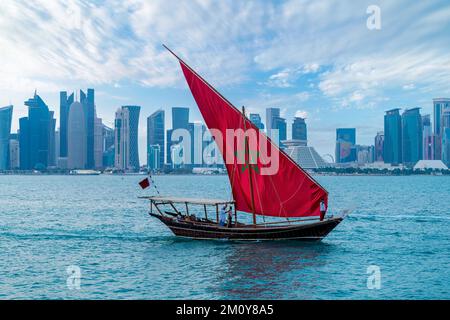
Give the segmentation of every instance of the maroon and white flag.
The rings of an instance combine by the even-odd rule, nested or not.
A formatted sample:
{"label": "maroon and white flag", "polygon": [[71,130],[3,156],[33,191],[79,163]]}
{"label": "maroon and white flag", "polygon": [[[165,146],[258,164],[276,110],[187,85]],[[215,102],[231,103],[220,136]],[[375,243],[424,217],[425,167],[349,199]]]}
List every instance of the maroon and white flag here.
{"label": "maroon and white flag", "polygon": [[145,189],[150,186],[150,181],[148,177],[139,182],[140,187],[143,189]]}

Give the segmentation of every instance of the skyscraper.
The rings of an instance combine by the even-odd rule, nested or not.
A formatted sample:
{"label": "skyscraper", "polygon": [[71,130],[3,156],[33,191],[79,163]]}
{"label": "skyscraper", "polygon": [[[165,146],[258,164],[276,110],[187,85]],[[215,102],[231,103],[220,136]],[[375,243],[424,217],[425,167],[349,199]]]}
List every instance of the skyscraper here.
{"label": "skyscraper", "polygon": [[19,144],[20,148],[19,152],[20,152],[19,156],[20,160],[20,170],[27,170],[31,169],[30,152],[30,130],[29,121],[28,117],[21,117],[19,120]]}
{"label": "skyscraper", "polygon": [[402,160],[405,165],[412,166],[416,164],[420,160],[424,157],[422,156],[423,146],[422,118],[420,112],[420,108],[413,108],[404,111],[402,115]]}
{"label": "skyscraper", "polygon": [[154,171],[163,169],[162,168],[160,159],[161,151],[161,146],[158,144],[154,145],[148,145],[147,148],[147,165],[148,169]]}
{"label": "skyscraper", "polygon": [[60,137],[60,144],[59,157],[67,157],[67,126],[69,113],[69,109],[70,105],[74,102],[74,92],[68,97],[66,91],[60,91],[60,127],[59,131]]}
{"label": "skyscraper", "polygon": [[164,164],[164,149],[165,119],[165,112],[162,110],[158,110],[147,118],[147,163],[148,169],[153,170],[158,170],[163,168]]}
{"label": "skyscraper", "polygon": [[442,119],[442,115],[445,109],[450,109],[450,98],[436,98],[434,99],[433,100],[433,107],[434,115],[433,113],[434,121],[434,132],[436,135],[440,135],[442,130],[442,125],[441,127]]}
{"label": "skyscraper", "polygon": [[355,146],[356,152],[356,161],[360,164],[373,163],[374,161],[374,146],[357,145]]}
{"label": "skyscraper", "polygon": [[284,118],[278,117],[274,117],[273,119],[272,117],[272,122],[271,135],[275,135],[274,134],[273,130],[278,130],[278,140],[274,142],[277,143],[278,146],[283,147],[283,146],[281,142],[287,140],[287,126],[286,121]]}
{"label": "skyscraper", "polygon": [[13,107],[12,105],[0,108],[0,170],[5,170],[9,169],[9,146],[12,117]]}
{"label": "skyscraper", "polygon": [[140,106],[123,106],[117,110],[115,120],[115,167],[119,169],[138,171],[140,167],[139,164],[138,139],[138,130]]}
{"label": "skyscraper", "polygon": [[109,126],[103,125],[103,159],[102,164],[103,162],[103,167],[113,167],[114,165],[114,146],[115,136],[114,129],[107,127]]}
{"label": "skyscraper", "polygon": [[55,130],[55,163],[57,167],[59,163],[58,163],[60,156],[60,133],[58,128],[57,130]]}
{"label": "skyscraper", "polygon": [[28,117],[24,117],[19,119],[20,134],[19,138],[20,144],[20,167],[27,170],[34,169],[44,169],[48,167],[49,153],[49,144],[51,144],[50,139],[54,138],[54,133],[49,132],[54,129],[54,125],[53,114],[50,112],[48,107],[38,94],[35,92],[34,96],[25,102],[25,105],[28,106]]}
{"label": "skyscraper", "polygon": [[385,133],[383,158],[385,163],[394,164],[398,164],[402,163],[402,132],[401,117],[399,111],[400,109],[396,108],[391,110],[386,111],[384,118],[384,133]]}
{"label": "skyscraper", "polygon": [[307,141],[307,128],[306,123],[304,118],[299,117],[295,117],[293,122],[292,125],[292,139],[295,140],[300,140]]}
{"label": "skyscraper", "polygon": [[49,135],[48,156],[48,166],[51,167],[55,167],[56,165],[56,153],[55,148],[56,140],[55,136],[56,124],[56,120],[54,117],[54,111],[50,111],[49,114],[50,114],[49,129]]}
{"label": "skyscraper", "polygon": [[380,133],[379,131],[375,137],[374,152],[374,161],[378,162],[382,162],[383,161],[383,157],[384,139],[384,132],[381,131]]}
{"label": "skyscraper", "polygon": [[336,128],[336,146],[335,159],[336,163],[342,163],[353,162],[357,160],[356,147],[355,149],[356,139],[356,128]]}
{"label": "skyscraper", "polygon": [[442,119],[442,132],[443,130],[444,132],[445,128],[450,128],[450,108],[443,110]]}
{"label": "skyscraper", "polygon": [[271,138],[271,131],[273,127],[273,119],[275,118],[279,118],[280,116],[280,109],[278,108],[267,108],[266,111],[266,133],[269,138]]}
{"label": "skyscraper", "polygon": [[448,127],[444,127],[443,129],[442,148],[442,161],[448,166],[446,167],[450,167],[450,128]]}
{"label": "skyscraper", "polygon": [[166,162],[168,165],[172,164],[172,154],[171,149],[173,144],[174,145],[178,143],[179,142],[172,142],[171,140],[173,129],[168,129],[166,132]]}
{"label": "skyscraper", "polygon": [[181,139],[173,142],[171,141],[173,131],[179,129],[183,129],[188,130],[189,124],[189,108],[183,107],[172,107],[172,129],[168,130],[167,129],[166,146],[167,157],[166,161],[168,164],[172,164],[172,158],[173,152],[171,152],[171,147],[180,143]]}
{"label": "skyscraper", "polygon": [[121,108],[127,109],[129,113],[129,127],[130,133],[129,137],[130,153],[130,164],[133,169],[139,170],[140,168],[139,156],[138,141],[138,128],[139,124],[140,106],[124,106]]}
{"label": "skyscraper", "polygon": [[102,119],[97,117],[95,113],[94,124],[94,165],[96,169],[99,169],[103,167],[103,128]]}
{"label": "skyscraper", "polygon": [[181,128],[187,129],[188,128],[189,118],[189,108],[185,107],[173,107],[172,110],[172,128],[173,130]]}
{"label": "skyscraper", "polygon": [[108,150],[111,146],[114,147],[114,139],[115,141],[114,129],[109,127],[104,124],[103,125],[103,151],[104,151]]}
{"label": "skyscraper", "polygon": [[263,130],[264,128],[264,124],[262,122],[260,115],[256,113],[250,113],[249,118],[249,119],[258,129]]}
{"label": "skyscraper", "polygon": [[422,124],[423,142],[422,149],[423,159],[426,160],[434,160],[434,146],[435,136],[434,136],[431,124],[431,120],[430,115],[423,115],[422,118]]}
{"label": "skyscraper", "polygon": [[206,128],[203,124],[198,122],[189,123],[188,129],[191,140],[190,143],[190,159],[185,159],[190,161],[189,163],[191,167],[203,165],[203,149],[205,145],[203,141],[203,136],[206,130]]}
{"label": "skyscraper", "polygon": [[435,160],[442,160],[442,140],[443,136],[442,117],[444,110],[450,109],[450,98],[434,98],[433,101],[433,109],[434,131],[435,138],[434,155]]}
{"label": "skyscraper", "polygon": [[84,109],[83,105],[79,102],[73,102],[70,106],[69,111],[67,127],[68,134],[67,137],[68,142],[67,151],[67,165],[68,169],[82,169],[86,168],[87,162],[87,150],[86,146],[87,142],[87,132],[85,116]]}
{"label": "skyscraper", "polygon": [[95,94],[94,89],[87,89],[87,95],[80,89],[80,102],[83,106],[85,120],[86,132],[87,139],[86,142],[86,168],[91,169],[95,167],[94,148],[94,141],[95,119]]}
{"label": "skyscraper", "polygon": [[19,139],[18,134],[12,134],[10,135],[9,146],[9,169],[14,170],[16,170],[20,168],[20,158]]}
{"label": "skyscraper", "polygon": [[450,108],[446,108],[443,112],[442,117],[442,160],[449,168],[450,166]]}

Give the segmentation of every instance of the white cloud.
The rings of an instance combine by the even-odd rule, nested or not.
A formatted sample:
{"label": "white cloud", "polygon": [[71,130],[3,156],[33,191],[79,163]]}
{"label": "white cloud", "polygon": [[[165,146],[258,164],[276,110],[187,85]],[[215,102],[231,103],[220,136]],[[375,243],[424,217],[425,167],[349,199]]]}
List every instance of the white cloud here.
{"label": "white cloud", "polygon": [[268,82],[269,85],[271,86],[284,88],[289,87],[293,86],[292,85],[290,81],[291,75],[289,71],[288,70],[284,70],[270,76]]}
{"label": "white cloud", "polygon": [[293,87],[295,81],[299,79],[302,75],[306,75],[319,72],[320,66],[316,63],[312,63],[310,64],[306,64],[300,67],[292,69],[290,68],[286,68],[270,76],[268,80],[265,84],[274,87],[284,88]]}
{"label": "white cloud", "polygon": [[[320,73],[318,87],[324,95],[339,104],[366,104],[366,101],[383,94],[385,90],[399,88],[447,93],[450,80],[449,59],[450,44],[448,40],[450,7],[446,2],[432,1],[410,3],[406,1],[379,1],[383,23],[381,31],[373,32],[366,28],[366,9],[369,2],[356,4],[333,0],[319,2],[298,0],[278,2],[261,1],[169,1],[113,0],[102,3],[77,0],[53,1],[36,0],[24,2],[4,0],[0,12],[0,68],[2,72],[0,92],[40,90],[49,92],[80,83],[85,85],[114,84],[130,81],[140,85],[156,87],[173,87],[183,83],[177,62],[161,47],[162,42],[168,44],[215,86],[230,86],[247,81],[259,71],[267,71],[273,75],[258,82],[268,86],[292,89],[300,77]],[[283,99],[288,105],[301,99],[301,95]],[[310,83],[310,88],[315,88],[315,83]],[[275,101],[280,97],[272,96]]]}
{"label": "white cloud", "polygon": [[405,90],[410,90],[415,89],[415,85],[412,83],[408,84],[403,85],[402,89],[403,88]]}
{"label": "white cloud", "polygon": [[[327,96],[340,98],[345,102],[360,102],[367,98],[372,100],[380,98],[386,90],[394,88],[413,89],[417,87],[414,83],[421,83],[421,87],[428,85],[433,85],[435,91],[449,92],[450,74],[450,57],[446,55],[441,56],[432,51],[424,52],[410,51],[392,56],[384,57],[374,56],[365,58],[349,64],[336,65],[331,71],[322,74],[319,86],[320,90]],[[405,81],[410,84],[404,85]]]}
{"label": "white cloud", "polygon": [[297,110],[295,114],[295,117],[306,118],[308,117],[308,112],[304,110]]}

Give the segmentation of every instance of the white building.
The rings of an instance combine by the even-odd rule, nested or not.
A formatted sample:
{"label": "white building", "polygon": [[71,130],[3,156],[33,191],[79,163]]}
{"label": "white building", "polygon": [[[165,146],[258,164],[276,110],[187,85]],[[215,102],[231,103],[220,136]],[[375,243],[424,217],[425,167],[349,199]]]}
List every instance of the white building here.
{"label": "white building", "polygon": [[117,110],[115,116],[115,168],[120,170],[133,171],[138,171],[140,168],[139,162],[138,141],[138,130],[140,106],[123,106]]}
{"label": "white building", "polygon": [[440,160],[419,160],[414,167],[414,170],[421,170],[430,169],[437,170],[435,169],[442,170],[446,170],[448,169],[446,165]]}
{"label": "white building", "polygon": [[329,167],[330,165],[326,163],[313,147],[306,145],[306,141],[302,140],[287,140],[282,142],[285,147],[284,151],[299,165],[304,169],[316,169],[325,167]]}
{"label": "white building", "polygon": [[115,159],[114,166],[118,169],[125,170],[130,167],[129,158],[129,146],[130,148],[129,140],[130,142],[129,135],[130,135],[129,128],[129,113],[128,109],[123,108],[119,108],[116,112],[115,117]]}
{"label": "white building", "polygon": [[70,169],[81,169],[85,168],[87,159],[86,151],[87,137],[85,121],[85,116],[83,106],[80,102],[73,102],[69,108],[68,125],[68,146],[67,167]]}

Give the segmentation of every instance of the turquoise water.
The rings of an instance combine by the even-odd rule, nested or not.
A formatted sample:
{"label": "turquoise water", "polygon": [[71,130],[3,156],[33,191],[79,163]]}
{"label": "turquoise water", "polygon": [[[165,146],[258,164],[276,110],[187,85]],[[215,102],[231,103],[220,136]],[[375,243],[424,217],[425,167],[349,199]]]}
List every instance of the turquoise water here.
{"label": "turquoise water", "polygon": [[[343,176],[339,177],[323,176],[316,177],[330,192],[330,210],[336,212],[348,208],[354,208],[353,213],[321,243],[282,242],[238,243],[223,241],[197,241],[176,239],[162,224],[146,215],[147,203],[136,196],[145,194],[137,186],[140,176],[0,176],[0,299],[295,299],[450,299],[450,177],[413,176],[407,177]],[[156,181],[161,193],[197,197],[229,198],[228,179],[224,176],[157,176]],[[367,286],[367,268],[371,265],[379,266],[381,273],[381,288],[369,290]],[[81,272],[79,287],[67,286],[67,266],[78,266]]]}

